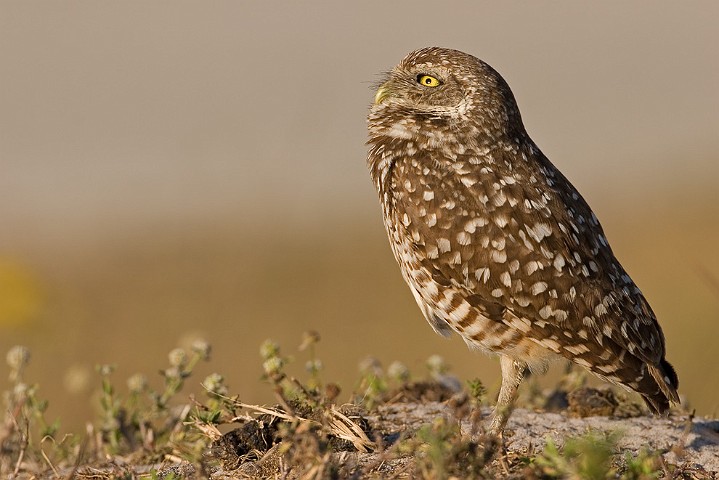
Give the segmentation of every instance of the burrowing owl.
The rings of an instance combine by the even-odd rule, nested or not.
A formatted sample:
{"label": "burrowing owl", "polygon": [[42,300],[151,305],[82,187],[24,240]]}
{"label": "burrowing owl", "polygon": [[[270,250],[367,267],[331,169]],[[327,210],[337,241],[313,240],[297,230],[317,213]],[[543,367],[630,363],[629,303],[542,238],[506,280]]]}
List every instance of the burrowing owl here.
{"label": "burrowing owl", "polygon": [[500,355],[503,382],[489,430],[500,434],[508,418],[516,392],[526,369],[543,371],[551,357],[562,356],[588,369],[602,378],[638,392],[653,412],[665,412],[671,402],[678,402],[677,375],[665,358],[664,335],[647,301],[614,256],[595,214],[566,177],[545,157],[526,132],[512,92],[502,77],[486,63],[466,53],[442,48],[425,48],[411,53],[394,68],[379,87],[368,118],[369,138],[368,165],[381,202],[384,221],[394,255],[419,307],[434,330],[444,336],[456,331],[470,347]]}

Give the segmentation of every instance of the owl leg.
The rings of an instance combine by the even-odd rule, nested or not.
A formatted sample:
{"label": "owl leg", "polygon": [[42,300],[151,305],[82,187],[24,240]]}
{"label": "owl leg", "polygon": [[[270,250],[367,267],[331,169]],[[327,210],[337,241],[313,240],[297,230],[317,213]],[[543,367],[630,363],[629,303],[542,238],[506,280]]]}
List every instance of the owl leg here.
{"label": "owl leg", "polygon": [[497,402],[488,431],[491,435],[500,436],[513,409],[513,404],[517,394],[518,388],[522,380],[527,367],[525,363],[518,362],[507,356],[501,356],[500,361],[502,376],[502,382]]}

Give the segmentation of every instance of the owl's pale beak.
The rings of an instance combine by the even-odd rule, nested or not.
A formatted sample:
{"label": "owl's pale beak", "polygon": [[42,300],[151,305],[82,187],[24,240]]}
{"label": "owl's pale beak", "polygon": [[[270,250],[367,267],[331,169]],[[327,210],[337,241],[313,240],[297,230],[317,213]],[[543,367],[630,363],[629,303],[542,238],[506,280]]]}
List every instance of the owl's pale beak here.
{"label": "owl's pale beak", "polygon": [[390,93],[388,86],[387,88],[387,83],[383,83],[378,89],[375,95],[374,102],[375,105],[380,104],[389,97]]}

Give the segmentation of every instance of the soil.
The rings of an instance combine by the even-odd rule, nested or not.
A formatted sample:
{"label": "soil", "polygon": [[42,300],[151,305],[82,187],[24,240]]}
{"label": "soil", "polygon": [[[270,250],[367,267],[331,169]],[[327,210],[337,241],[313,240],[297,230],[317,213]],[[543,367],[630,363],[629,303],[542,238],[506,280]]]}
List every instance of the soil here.
{"label": "soil", "polygon": [[[550,443],[562,449],[568,439],[582,436],[590,432],[619,439],[613,445],[612,465],[621,473],[628,458],[647,452],[655,454],[660,466],[660,478],[719,479],[719,420],[699,418],[681,412],[660,417],[644,415],[638,406],[624,401],[608,389],[581,388],[567,394],[557,395],[552,411],[517,408],[512,414],[501,440],[484,436],[481,429],[492,409],[488,407],[474,409],[467,395],[433,382],[415,382],[395,390],[369,411],[360,406],[349,404],[340,407],[322,406],[313,409],[302,405],[292,405],[293,414],[305,420],[292,423],[273,414],[247,415],[237,422],[238,427],[216,439],[206,453],[205,467],[184,462],[134,465],[130,459],[112,459],[107,464],[78,468],[71,472],[59,472],[61,478],[136,478],[139,474],[161,479],[178,478],[224,480],[254,478],[322,479],[327,478],[460,478],[552,478],[531,463]],[[443,435],[443,450],[438,450],[445,465],[441,474],[428,470],[426,460],[433,455],[427,435],[428,428]],[[351,423],[349,439],[326,428],[331,415]],[[414,452],[424,448],[424,458]],[[403,450],[405,443],[412,447]],[[631,478],[657,478],[651,476]]]}

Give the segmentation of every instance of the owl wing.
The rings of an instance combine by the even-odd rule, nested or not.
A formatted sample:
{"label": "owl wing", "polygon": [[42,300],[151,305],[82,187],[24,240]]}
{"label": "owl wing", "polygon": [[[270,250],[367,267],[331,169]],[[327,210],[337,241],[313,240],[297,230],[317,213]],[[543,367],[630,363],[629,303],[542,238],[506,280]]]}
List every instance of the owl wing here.
{"label": "owl wing", "polygon": [[438,284],[453,286],[489,318],[516,327],[515,319],[527,319],[533,327],[524,333],[551,348],[559,345],[569,348],[557,348],[564,356],[575,356],[589,345],[593,355],[624,359],[626,354],[653,365],[659,364],[664,354],[664,340],[653,313],[642,295],[614,257],[597,219],[569,181],[538,151],[523,154],[536,156],[533,169],[500,151],[495,152],[492,162],[484,163],[470,157],[456,160],[451,165],[430,156],[413,160],[419,167],[405,167],[396,187],[405,217],[401,218],[421,262]]}

